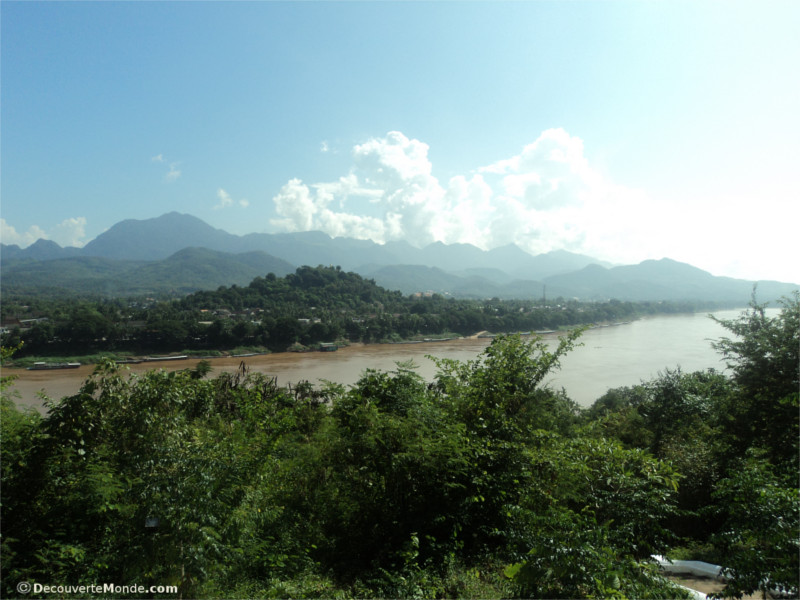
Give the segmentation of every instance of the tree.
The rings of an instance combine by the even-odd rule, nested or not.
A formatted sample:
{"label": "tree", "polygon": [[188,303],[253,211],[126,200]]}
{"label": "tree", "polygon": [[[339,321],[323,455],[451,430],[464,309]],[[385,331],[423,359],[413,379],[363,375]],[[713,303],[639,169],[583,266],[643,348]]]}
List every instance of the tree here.
{"label": "tree", "polygon": [[556,350],[551,352],[542,339],[523,341],[520,336],[498,336],[476,360],[464,363],[431,357],[439,368],[434,385],[440,401],[452,420],[463,426],[468,445],[470,477],[464,488],[464,502],[461,510],[463,527],[472,534],[464,540],[465,552],[478,554],[507,546],[517,527],[515,517],[522,498],[533,477],[527,444],[532,432],[540,428],[567,431],[575,418],[575,408],[566,397],[554,394],[542,384],[547,374],[558,367],[561,356],[573,347],[582,330],[575,330],[562,338]]}
{"label": "tree", "polygon": [[69,322],[60,327],[58,333],[62,340],[76,347],[83,348],[90,348],[102,343],[103,338],[111,334],[113,327],[113,323],[95,307],[88,304],[80,304],[74,308],[70,316]]}
{"label": "tree", "polygon": [[726,592],[737,596],[771,588],[790,590],[796,594],[800,584],[797,577],[800,530],[798,515],[800,508],[797,485],[800,436],[799,390],[800,384],[800,292],[782,300],[780,314],[772,318],[767,317],[764,305],[756,304],[755,293],[750,308],[737,319],[720,321],[723,326],[736,335],[736,339],[722,338],[714,346],[728,359],[736,388],[722,408],[725,416],[723,431],[731,448],[725,459],[726,474],[715,487],[716,513],[723,525],[713,539],[721,551],[725,565],[731,570]]}
{"label": "tree", "polygon": [[796,480],[788,485],[777,476],[768,461],[756,451],[750,449],[745,457],[739,460],[728,476],[717,484],[714,491],[718,516],[723,521],[720,530],[712,539],[724,558],[727,584],[721,595],[738,598],[760,590],[766,599],[767,590],[776,590],[796,597],[800,584],[800,500]]}
{"label": "tree", "polygon": [[530,481],[516,514],[524,526],[520,528],[520,542],[526,549],[506,571],[518,587],[521,596],[539,598],[646,598],[681,597],[680,591],[658,575],[651,554],[666,552],[671,536],[666,528],[667,520],[675,511],[675,494],[679,477],[671,466],[658,460],[641,450],[626,450],[613,441],[584,438],[568,439],[546,432],[539,432],[534,436],[531,470],[535,475]]}
{"label": "tree", "polygon": [[[47,416],[26,437],[18,452],[12,448],[20,430],[19,419],[3,419],[3,434],[3,444],[16,459],[14,465],[3,465],[4,563],[5,596],[17,581],[68,582],[83,578],[127,584],[151,581],[179,585],[183,596],[192,596],[211,576],[222,576],[226,564],[236,564],[235,550],[242,545],[238,534],[250,527],[255,515],[238,509],[241,503],[252,506],[251,482],[268,468],[261,452],[279,419],[240,419],[235,415],[250,415],[255,406],[263,414],[278,406],[275,397],[283,394],[259,377],[232,379],[229,386],[197,378],[190,372],[151,371],[128,379],[113,363],[103,363],[77,394],[49,404]],[[145,522],[156,517],[158,526],[148,531]]]}
{"label": "tree", "polygon": [[800,433],[800,291],[791,297],[782,299],[780,315],[772,318],[766,316],[765,305],[756,303],[755,292],[750,307],[736,319],[717,321],[737,337],[733,339],[723,337],[712,345],[727,359],[738,389],[725,408],[728,418],[726,429],[735,454],[740,457],[745,448],[755,445],[768,450],[773,461],[786,464],[793,473],[797,474]]}
{"label": "tree", "polygon": [[441,564],[447,554],[455,549],[461,515],[462,488],[466,479],[465,442],[461,429],[440,410],[424,382],[408,365],[400,365],[394,373],[368,371],[350,390],[339,389],[332,398],[331,419],[317,429],[310,444],[300,444],[283,477],[290,492],[280,502],[287,507],[287,518],[315,524],[317,534],[309,542],[316,546],[313,556],[327,568],[332,568],[343,577],[353,578],[403,564],[412,539],[416,539],[416,554],[420,565],[429,560]]}

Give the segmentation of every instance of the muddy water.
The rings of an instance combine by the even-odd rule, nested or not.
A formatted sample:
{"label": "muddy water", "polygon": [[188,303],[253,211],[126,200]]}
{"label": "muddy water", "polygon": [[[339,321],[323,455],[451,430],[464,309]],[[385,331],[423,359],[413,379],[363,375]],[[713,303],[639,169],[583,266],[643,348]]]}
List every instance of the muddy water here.
{"label": "muddy water", "polygon": [[[648,317],[626,324],[588,330],[582,337],[583,344],[564,358],[561,369],[549,380],[552,386],[565,388],[570,397],[583,406],[588,406],[610,388],[635,384],[653,377],[666,368],[674,369],[679,366],[685,371],[713,368],[721,370],[725,367],[719,356],[711,347],[709,341],[724,336],[727,332],[704,313]],[[233,371],[243,359],[251,370],[277,377],[280,385],[306,380],[316,383],[322,379],[345,384],[353,384],[366,369],[394,370],[397,362],[412,360],[418,367],[419,374],[429,381],[437,371],[434,364],[426,355],[470,361],[486,348],[491,340],[483,338],[412,344],[395,344],[355,345],[330,353],[279,353],[255,357],[211,359],[212,376],[224,371]],[[5,369],[3,375],[17,374],[16,388],[21,397],[20,404],[42,407],[40,392],[55,399],[76,393],[83,381],[93,370],[92,365],[73,370],[36,371]],[[127,365],[132,373],[155,369],[175,370],[195,367],[199,359]],[[722,318],[734,318],[740,311],[721,311],[713,314]],[[553,333],[544,337],[551,347],[556,347],[558,340]]]}
{"label": "muddy water", "polygon": [[[432,379],[436,371],[434,363],[425,356],[428,354],[462,360],[474,359],[490,343],[489,339],[462,339],[449,341],[412,344],[358,344],[341,348],[335,352],[279,353],[241,358],[216,358],[208,359],[212,367],[210,378],[224,371],[235,371],[243,360],[251,372],[258,372],[277,377],[280,385],[306,380],[316,383],[322,380],[328,380],[348,385],[355,383],[366,369],[395,370],[398,362],[412,360],[418,367],[417,372],[427,379]],[[33,371],[10,369],[4,370],[4,375],[18,375],[14,386],[21,396],[20,403],[38,408],[42,406],[41,393],[51,398],[58,398],[76,393],[83,382],[93,371],[93,365],[84,365],[77,369]],[[193,359],[124,365],[132,374],[154,369],[171,371],[195,367],[200,359]]]}

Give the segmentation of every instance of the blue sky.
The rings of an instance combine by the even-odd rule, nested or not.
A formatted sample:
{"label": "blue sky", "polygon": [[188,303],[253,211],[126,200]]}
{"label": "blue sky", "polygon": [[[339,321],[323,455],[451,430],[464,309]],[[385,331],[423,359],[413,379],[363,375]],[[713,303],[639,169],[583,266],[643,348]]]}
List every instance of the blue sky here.
{"label": "blue sky", "polygon": [[170,211],[187,212],[234,234],[320,229],[330,234],[386,240],[466,242],[488,248],[513,242],[534,253],[563,248],[624,264],[668,256],[726,276],[800,282],[795,243],[800,199],[800,99],[799,2],[191,2],[3,2],[1,6],[0,136],[2,242],[26,245],[42,236],[66,245],[83,245],[120,220],[151,218]]}

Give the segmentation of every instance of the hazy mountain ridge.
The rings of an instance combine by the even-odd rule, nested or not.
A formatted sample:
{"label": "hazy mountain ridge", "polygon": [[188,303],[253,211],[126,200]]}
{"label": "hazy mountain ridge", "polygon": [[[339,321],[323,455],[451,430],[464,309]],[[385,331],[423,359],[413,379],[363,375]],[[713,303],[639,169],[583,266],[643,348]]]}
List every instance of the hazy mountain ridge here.
{"label": "hazy mountain ridge", "polygon": [[38,261],[27,259],[10,260],[3,265],[3,292],[25,294],[44,290],[50,292],[59,288],[75,293],[85,293],[112,296],[172,293],[182,294],[204,289],[214,289],[220,286],[247,285],[256,277],[272,272],[281,277],[295,271],[295,266],[260,251],[238,254],[230,254],[203,248],[185,248],[165,259],[156,261],[130,261],[90,256]]}
{"label": "hazy mountain ridge", "polygon": [[233,249],[239,237],[212,227],[200,219],[175,212],[171,212],[156,218],[144,220],[129,219],[117,223],[84,246],[82,250],[83,255],[104,257],[125,260],[157,260],[164,259],[187,247],[203,247],[224,252],[236,253],[239,249]]}
{"label": "hazy mountain ridge", "polygon": [[53,241],[40,239],[29,246],[23,249],[16,245],[8,245],[0,244],[2,247],[2,261],[13,259],[48,260],[77,256],[81,255],[81,249],[72,247],[63,248]]}
{"label": "hazy mountain ridge", "polygon": [[239,285],[247,285],[256,277],[272,272],[281,277],[295,271],[294,266],[282,260],[260,251],[235,254],[220,252],[204,248],[191,247],[179,251],[165,259],[144,265],[129,274],[130,279],[135,282],[141,281],[158,288],[168,288],[179,293],[187,293],[203,289],[212,289],[220,286]]}
{"label": "hazy mountain ridge", "polygon": [[555,275],[544,279],[544,283],[556,289],[569,290],[582,299],[603,299],[611,297],[623,297],[618,292],[624,289],[628,299],[649,300],[676,300],[693,298],[726,302],[739,298],[749,298],[755,283],[759,300],[773,300],[800,289],[800,285],[771,281],[751,281],[715,276],[696,267],[666,258],[658,260],[646,260],[636,265],[619,266],[608,269],[592,265],[571,273]]}
{"label": "hazy mountain ridge", "polygon": [[[44,239],[24,249],[2,245],[3,286],[6,291],[21,292],[47,286],[115,295],[158,292],[186,293],[200,289],[213,289],[221,285],[246,284],[255,277],[271,272],[281,276],[302,265],[336,265],[374,279],[380,286],[409,293],[430,291],[464,297],[534,298],[563,296],[583,299],[660,300],[702,299],[745,304],[755,282],[715,276],[698,268],[669,259],[647,260],[637,265],[614,266],[591,257],[560,250],[534,256],[512,244],[486,251],[469,244],[448,245],[438,242],[419,249],[403,241],[380,244],[371,241],[331,237],[321,232],[234,235],[212,227],[194,216],[172,212],[153,219],[121,221],[81,248],[64,248]],[[798,285],[778,282],[758,281],[758,299],[771,300],[800,289]]]}
{"label": "hazy mountain ridge", "polygon": [[[357,270],[366,263],[380,265],[413,264],[453,271],[469,268],[499,269],[516,278],[535,279],[548,275],[570,271],[598,261],[591,257],[560,251],[534,256],[513,245],[484,251],[470,244],[447,245],[437,242],[420,249],[402,241],[383,244],[349,238],[333,238],[321,232],[304,232],[271,234],[255,233],[239,236],[216,229],[196,217],[173,212],[151,219],[121,221],[81,248],[62,248],[58,254],[56,243],[48,242],[49,258],[61,258],[69,256],[96,256],[124,260],[162,260],[187,247],[201,247],[232,254],[261,251],[296,265],[336,264],[347,270]],[[8,258],[40,258],[41,252],[33,256],[33,248],[45,240],[41,240],[29,248],[12,250]],[[513,265],[513,272],[509,272],[509,265]]]}

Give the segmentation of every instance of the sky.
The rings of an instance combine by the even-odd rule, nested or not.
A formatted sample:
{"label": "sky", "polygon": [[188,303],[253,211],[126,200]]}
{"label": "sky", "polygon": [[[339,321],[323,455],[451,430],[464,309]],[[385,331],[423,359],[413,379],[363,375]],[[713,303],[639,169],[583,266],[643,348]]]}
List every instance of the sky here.
{"label": "sky", "polygon": [[233,234],[319,230],[332,235],[386,241],[469,243],[487,249],[514,243],[533,254],[562,249],[625,265],[666,256],[724,276],[800,283],[797,235],[800,212],[800,35],[800,1],[648,1],[424,2],[49,2],[4,0],[0,4],[0,240],[25,247],[39,238],[80,247],[123,219],[149,219],[171,211],[191,214]]}

